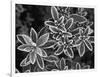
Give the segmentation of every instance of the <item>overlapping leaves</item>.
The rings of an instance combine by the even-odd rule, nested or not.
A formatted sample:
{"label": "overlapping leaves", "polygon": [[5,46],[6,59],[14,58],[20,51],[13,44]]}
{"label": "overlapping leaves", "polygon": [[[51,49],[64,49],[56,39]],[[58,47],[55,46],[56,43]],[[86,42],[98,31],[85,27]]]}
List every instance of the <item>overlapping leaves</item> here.
{"label": "overlapping leaves", "polygon": [[32,28],[31,27],[30,36],[30,37],[24,34],[18,34],[17,37],[20,43],[21,41],[22,45],[21,45],[17,48],[21,51],[24,51],[29,53],[26,58],[22,61],[20,65],[23,66],[25,66],[29,64],[30,63],[34,64],[36,61],[37,63],[42,70],[44,68],[44,64],[43,57],[47,57],[47,54],[43,48],[45,48],[45,47],[47,44],[46,43],[48,42],[48,45],[49,46],[51,47],[54,43],[51,41],[47,42],[49,41],[48,40],[49,38],[49,33],[45,33],[44,35],[40,36],[40,38],[38,38],[38,35],[36,31]]}
{"label": "overlapping leaves", "polygon": [[89,29],[90,30],[89,28],[91,27],[87,27],[86,29],[80,29],[80,31],[79,36],[77,41],[76,39],[76,45],[79,45],[77,46],[80,57],[82,57],[85,53],[85,47],[87,47],[91,52],[93,50],[92,43],[91,45],[92,41],[93,43],[94,37],[89,35],[90,33]]}
{"label": "overlapping leaves", "polygon": [[[52,20],[45,21],[45,24],[48,28],[52,34],[52,40],[49,36],[51,35],[48,33],[42,32],[46,29],[45,28],[44,26],[40,31],[39,34],[32,28],[31,27],[30,36],[23,34],[18,34],[17,37],[18,41],[22,44],[17,48],[21,51],[24,51],[28,53],[28,54],[25,59],[24,58],[20,64],[20,66],[26,66],[30,64],[30,63],[34,65],[35,61],[42,70],[46,67],[45,66],[44,60],[52,63],[53,61],[56,64],[57,68],[58,69],[52,69],[53,71],[60,70],[67,70],[68,68],[68,66],[66,64],[65,58],[58,59],[60,58],[57,57],[63,53],[70,59],[74,58],[75,57],[73,48],[77,48],[78,52],[80,57],[83,57],[85,53],[86,49],[86,46],[89,51],[93,51],[93,48],[92,43],[94,43],[94,36],[92,36],[90,35],[94,32],[93,31],[90,27],[91,26],[87,26],[84,28],[83,26],[79,27],[78,28],[74,27],[77,22],[82,25],[83,24],[88,20],[82,15],[74,14],[68,14],[67,18],[64,16],[63,15],[61,16],[58,11],[56,7],[51,7],[51,12]],[[89,65],[82,67],[81,67],[80,63],[76,63],[75,68],[76,69],[82,69],[91,67]],[[52,48],[57,50],[53,50],[54,52],[54,53],[48,56],[45,50],[46,49],[50,49],[48,48]],[[82,11],[81,13],[83,14]],[[30,72],[29,70],[28,72]],[[72,29],[73,28],[75,29]],[[57,46],[57,49],[56,48]]]}

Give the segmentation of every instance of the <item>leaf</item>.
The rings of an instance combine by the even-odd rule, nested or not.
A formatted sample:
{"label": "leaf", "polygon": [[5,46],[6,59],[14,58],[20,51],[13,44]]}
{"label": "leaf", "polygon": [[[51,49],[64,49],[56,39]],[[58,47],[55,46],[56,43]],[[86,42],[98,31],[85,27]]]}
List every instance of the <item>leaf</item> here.
{"label": "leaf", "polygon": [[70,47],[68,47],[64,52],[66,56],[71,57],[69,58],[74,58],[74,54],[72,48]]}
{"label": "leaf", "polygon": [[87,19],[83,16],[81,16],[77,14],[71,14],[69,17],[74,19],[74,23],[75,22],[83,23],[87,21]]}
{"label": "leaf", "polygon": [[18,69],[16,67],[15,72],[16,73],[20,73]]}
{"label": "leaf", "polygon": [[22,36],[24,39],[27,45],[28,44],[33,45],[33,43],[30,37],[26,35],[22,35]]}
{"label": "leaf", "polygon": [[56,38],[56,40],[61,40],[62,35],[60,33]]}
{"label": "leaf", "polygon": [[89,31],[89,27],[87,27],[84,32],[84,35],[87,36],[88,36]]}
{"label": "leaf", "polygon": [[85,40],[85,43],[88,49],[91,51],[93,50],[93,48],[91,44],[88,40]]}
{"label": "leaf", "polygon": [[56,67],[53,62],[53,64],[52,64],[50,63],[46,65],[46,69],[49,70],[53,71],[52,70],[57,68],[54,67]]}
{"label": "leaf", "polygon": [[77,70],[81,69],[81,65],[78,63],[76,63],[76,68]]}
{"label": "leaf", "polygon": [[38,66],[39,65],[36,65],[33,70],[33,72],[38,72],[38,68],[37,70]]}
{"label": "leaf", "polygon": [[44,49],[55,47],[54,46],[56,42],[54,40],[50,40],[42,46],[40,47]]}
{"label": "leaf", "polygon": [[42,49],[42,57],[47,57],[47,53],[45,52],[46,51]]}
{"label": "leaf", "polygon": [[75,41],[79,40],[80,34],[76,34],[75,36],[74,34],[73,41],[77,42]]}
{"label": "leaf", "polygon": [[72,34],[70,32],[67,32],[63,33],[65,37],[67,36],[68,37],[72,37]]}
{"label": "leaf", "polygon": [[87,15],[87,13],[82,7],[79,12],[78,10],[78,15],[85,16]]}
{"label": "leaf", "polygon": [[66,27],[65,29],[64,25],[60,25],[59,24],[58,29],[60,29],[60,31],[65,32],[66,32]]}
{"label": "leaf", "polygon": [[65,24],[67,22],[68,18],[64,18],[64,22],[63,23]]}
{"label": "leaf", "polygon": [[30,69],[28,70],[27,70],[23,73],[30,73],[31,72]]}
{"label": "leaf", "polygon": [[53,38],[56,39],[59,34],[60,33],[55,33],[54,35],[53,33]]}
{"label": "leaf", "polygon": [[62,31],[57,28],[58,27],[51,26],[49,28],[51,32],[56,33],[58,33]]}
{"label": "leaf", "polygon": [[44,35],[40,36],[40,37],[37,41],[37,46],[42,46],[48,41],[49,37],[49,33],[45,33]]}
{"label": "leaf", "polygon": [[31,38],[28,36],[24,34],[19,34],[21,35],[17,35],[17,36],[21,43],[24,41],[22,39],[22,41],[19,39],[23,38],[26,44],[33,45],[35,46],[36,44],[32,42]]}
{"label": "leaf", "polygon": [[36,53],[41,56],[42,56],[42,52],[41,48],[37,47],[36,49]]}
{"label": "leaf", "polygon": [[90,43],[94,43],[94,36],[90,36],[89,35],[88,40]]}
{"label": "leaf", "polygon": [[37,38],[38,40],[37,36],[37,32],[33,29],[35,28],[31,28],[30,35],[31,38],[34,43],[36,43]]}
{"label": "leaf", "polygon": [[60,63],[60,69],[63,70],[64,70],[65,66],[65,59],[63,58],[61,58]]}
{"label": "leaf", "polygon": [[90,65],[85,65],[84,67],[83,65],[83,69],[90,69]]}
{"label": "leaf", "polygon": [[64,37],[64,41],[67,45],[69,41],[69,40],[67,36]]}
{"label": "leaf", "polygon": [[30,61],[33,65],[34,64],[37,58],[37,56],[35,52],[36,51],[32,51],[31,53],[30,51]]}
{"label": "leaf", "polygon": [[54,45],[53,49],[57,49],[59,47],[59,43],[58,42]]}
{"label": "leaf", "polygon": [[88,26],[89,28],[88,35],[93,33],[94,32],[93,29],[90,28],[90,26]]}
{"label": "leaf", "polygon": [[65,24],[65,27],[67,31],[73,24],[73,18],[70,18],[70,20],[69,18]]}
{"label": "leaf", "polygon": [[82,16],[86,16],[88,14],[85,10],[85,12],[82,12]]}
{"label": "leaf", "polygon": [[29,53],[26,58],[26,65],[29,65],[30,63],[30,53]]}
{"label": "leaf", "polygon": [[37,47],[36,52],[36,53],[42,57],[47,57],[47,53],[42,49]]}
{"label": "leaf", "polygon": [[75,43],[76,45],[80,45],[82,41],[83,40],[79,39],[75,41]]}
{"label": "leaf", "polygon": [[58,60],[58,58],[56,56],[52,55],[49,56],[44,58],[46,61],[51,62],[57,62]]}
{"label": "leaf", "polygon": [[68,45],[69,47],[72,46],[73,40],[69,39],[71,40],[68,39]]}
{"label": "leaf", "polygon": [[21,34],[18,34],[17,37],[18,41],[23,44],[27,44],[26,43],[24,39]]}
{"label": "leaf", "polygon": [[72,30],[69,32],[73,35],[77,35],[79,32],[79,28]]}
{"label": "leaf", "polygon": [[64,70],[68,70],[68,66],[65,66]]}
{"label": "leaf", "polygon": [[36,68],[35,72],[39,72],[44,71],[44,69],[38,68]]}
{"label": "leaf", "polygon": [[64,23],[64,16],[61,16],[58,21],[59,24]]}
{"label": "leaf", "polygon": [[84,11],[84,8],[78,8],[78,12],[81,13]]}
{"label": "leaf", "polygon": [[55,26],[55,23],[52,21],[45,21],[45,25],[50,26]]}
{"label": "leaf", "polygon": [[24,44],[19,46],[18,47],[17,49],[21,51],[30,52],[34,47],[31,45]]}
{"label": "leaf", "polygon": [[57,7],[52,6],[51,9],[51,13],[52,17],[54,20],[58,20],[59,18],[59,14],[56,8]]}
{"label": "leaf", "polygon": [[68,30],[72,31],[79,28],[80,24],[79,22],[73,22],[72,26],[68,29]]}
{"label": "leaf", "polygon": [[87,25],[90,27],[94,24],[93,21],[88,21]]}
{"label": "leaf", "polygon": [[84,30],[86,29],[79,29],[80,36],[84,36]]}
{"label": "leaf", "polygon": [[60,55],[63,51],[64,46],[62,45],[58,47],[60,48],[57,49],[57,52],[56,50],[54,54],[56,55]]}
{"label": "leaf", "polygon": [[56,67],[60,70],[61,70],[60,67],[60,60],[59,58],[57,62],[55,62]]}
{"label": "leaf", "polygon": [[47,33],[48,29],[49,31],[48,26],[44,26],[38,33],[38,38],[40,38],[40,36],[41,36],[46,33]]}
{"label": "leaf", "polygon": [[85,53],[85,46],[83,41],[78,48],[78,52],[81,58]]}
{"label": "leaf", "polygon": [[44,69],[44,62],[42,57],[37,54],[37,63],[39,67],[39,68]]}
{"label": "leaf", "polygon": [[29,55],[29,53],[26,58],[21,61],[20,66],[22,67],[26,66],[30,64]]}

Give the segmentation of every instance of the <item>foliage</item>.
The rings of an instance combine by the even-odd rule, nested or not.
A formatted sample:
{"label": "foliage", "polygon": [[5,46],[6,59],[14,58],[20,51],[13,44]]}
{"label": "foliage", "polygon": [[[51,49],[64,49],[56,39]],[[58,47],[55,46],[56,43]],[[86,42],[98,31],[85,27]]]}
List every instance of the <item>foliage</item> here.
{"label": "foliage", "polygon": [[[31,64],[34,66],[36,62],[38,64],[38,68],[37,66],[38,71],[49,71],[45,68],[51,68],[53,63],[54,67],[55,68],[50,69],[50,71],[63,70],[67,70],[69,69],[69,67],[66,62],[68,60],[70,60],[72,63],[75,56],[74,52],[77,52],[73,49],[76,48],[80,58],[83,57],[84,57],[85,51],[86,53],[86,48],[88,48],[89,52],[93,52],[93,48],[92,43],[94,43],[94,36],[92,36],[90,35],[94,32],[93,31],[91,28],[91,25],[94,23],[90,24],[89,25],[89,21],[86,18],[87,12],[83,10],[85,9],[80,8],[78,9],[78,13],[76,14],[71,14],[70,12],[70,8],[65,8],[63,9],[59,7],[56,7],[52,6],[51,8],[51,12],[52,20],[48,20],[44,22],[46,28],[47,26],[49,31],[43,34],[44,33],[42,33],[44,29],[42,30],[41,28],[40,32],[37,33],[34,28],[31,28],[30,33],[30,35],[22,34],[18,34],[17,37],[18,41],[22,44],[16,48],[21,51],[24,51],[28,53],[28,54],[25,59],[24,58],[20,64],[21,67],[23,67],[27,66]],[[88,65],[84,65],[82,68],[81,65],[78,63],[80,62],[75,62],[75,66],[74,69],[82,69],[86,68],[90,68],[90,66]],[[51,47],[54,51],[52,55],[48,55],[46,51],[46,49],[50,49]],[[66,57],[59,58],[58,56],[62,55],[63,53]],[[45,61],[50,63],[51,64],[47,65],[43,62]],[[26,70],[25,72],[30,72],[30,70]],[[79,27],[74,27],[77,25]],[[73,69],[74,68],[70,68],[71,69]],[[43,35],[40,35],[41,34]]]}

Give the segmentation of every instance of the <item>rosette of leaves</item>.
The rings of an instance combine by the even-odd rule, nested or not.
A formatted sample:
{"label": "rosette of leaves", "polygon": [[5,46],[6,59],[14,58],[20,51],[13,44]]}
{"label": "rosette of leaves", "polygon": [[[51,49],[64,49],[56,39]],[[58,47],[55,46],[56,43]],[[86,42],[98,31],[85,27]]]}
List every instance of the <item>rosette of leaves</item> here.
{"label": "rosette of leaves", "polygon": [[[64,16],[59,17],[59,14],[56,8],[57,7],[51,7],[51,11],[52,21],[51,20],[45,21],[45,23],[46,25],[52,27],[50,26],[54,27],[52,26],[61,27],[58,25],[63,25],[64,17]],[[62,28],[63,28],[63,27],[62,26]]]}
{"label": "rosette of leaves", "polygon": [[42,69],[44,69],[44,62],[43,57],[47,57],[47,54],[44,49],[50,47],[54,44],[54,41],[50,41],[48,40],[49,38],[49,33],[46,33],[42,35],[39,37],[38,36],[37,32],[32,28],[31,27],[30,36],[23,34],[18,34],[17,37],[18,41],[23,45],[18,46],[18,50],[28,52],[28,54],[24,60],[20,63],[20,66],[26,66],[30,64],[30,63],[33,64],[36,62],[37,62],[38,66]]}
{"label": "rosette of leaves", "polygon": [[59,55],[63,53],[64,51],[64,54],[70,58],[74,58],[74,52],[72,48],[74,45],[73,44],[73,40],[69,40],[67,36],[66,38],[65,36],[64,41],[58,41],[60,42],[58,46],[58,49],[56,50],[54,54],[57,55]]}
{"label": "rosette of leaves", "polygon": [[[48,25],[50,30],[53,34],[53,38],[57,40],[58,40],[62,37],[66,36],[70,37],[73,35],[71,33],[67,31],[72,25],[73,23],[73,19],[71,18],[67,20],[66,21],[64,25],[64,18],[62,15],[59,19],[59,14],[56,8],[57,7],[51,7],[51,14],[54,21],[45,21],[45,24]],[[55,24],[55,22],[56,22],[56,23]]]}
{"label": "rosette of leaves", "polygon": [[84,29],[80,29],[79,35],[78,33],[76,37],[75,36],[76,42],[75,43],[78,50],[79,56],[82,57],[85,53],[85,47],[87,47],[91,52],[93,49],[93,48],[91,44],[92,43],[94,42],[94,36],[90,36],[90,34],[94,31],[92,29],[92,32],[91,31],[90,27],[88,26],[86,29],[82,28]]}
{"label": "rosette of leaves", "polygon": [[[50,31],[53,33],[53,38],[57,41],[57,45],[58,43],[60,44],[56,46],[59,46],[57,50],[56,52],[55,50],[55,55],[59,55],[64,51],[65,54],[71,58],[75,57],[74,56],[74,54],[72,48],[73,44],[72,46],[72,40],[70,41],[68,41],[68,37],[72,37],[72,34],[69,32],[68,32],[72,25],[73,25],[73,20],[74,22],[73,18],[70,18],[65,21],[67,22],[64,22],[64,18],[62,17],[61,16],[61,21],[62,22],[58,23],[60,18],[59,19],[59,14],[56,8],[57,7],[51,7],[51,14],[54,21],[45,21],[45,24],[49,26]],[[56,24],[55,22],[56,20]],[[63,40],[64,38],[64,42]]]}

